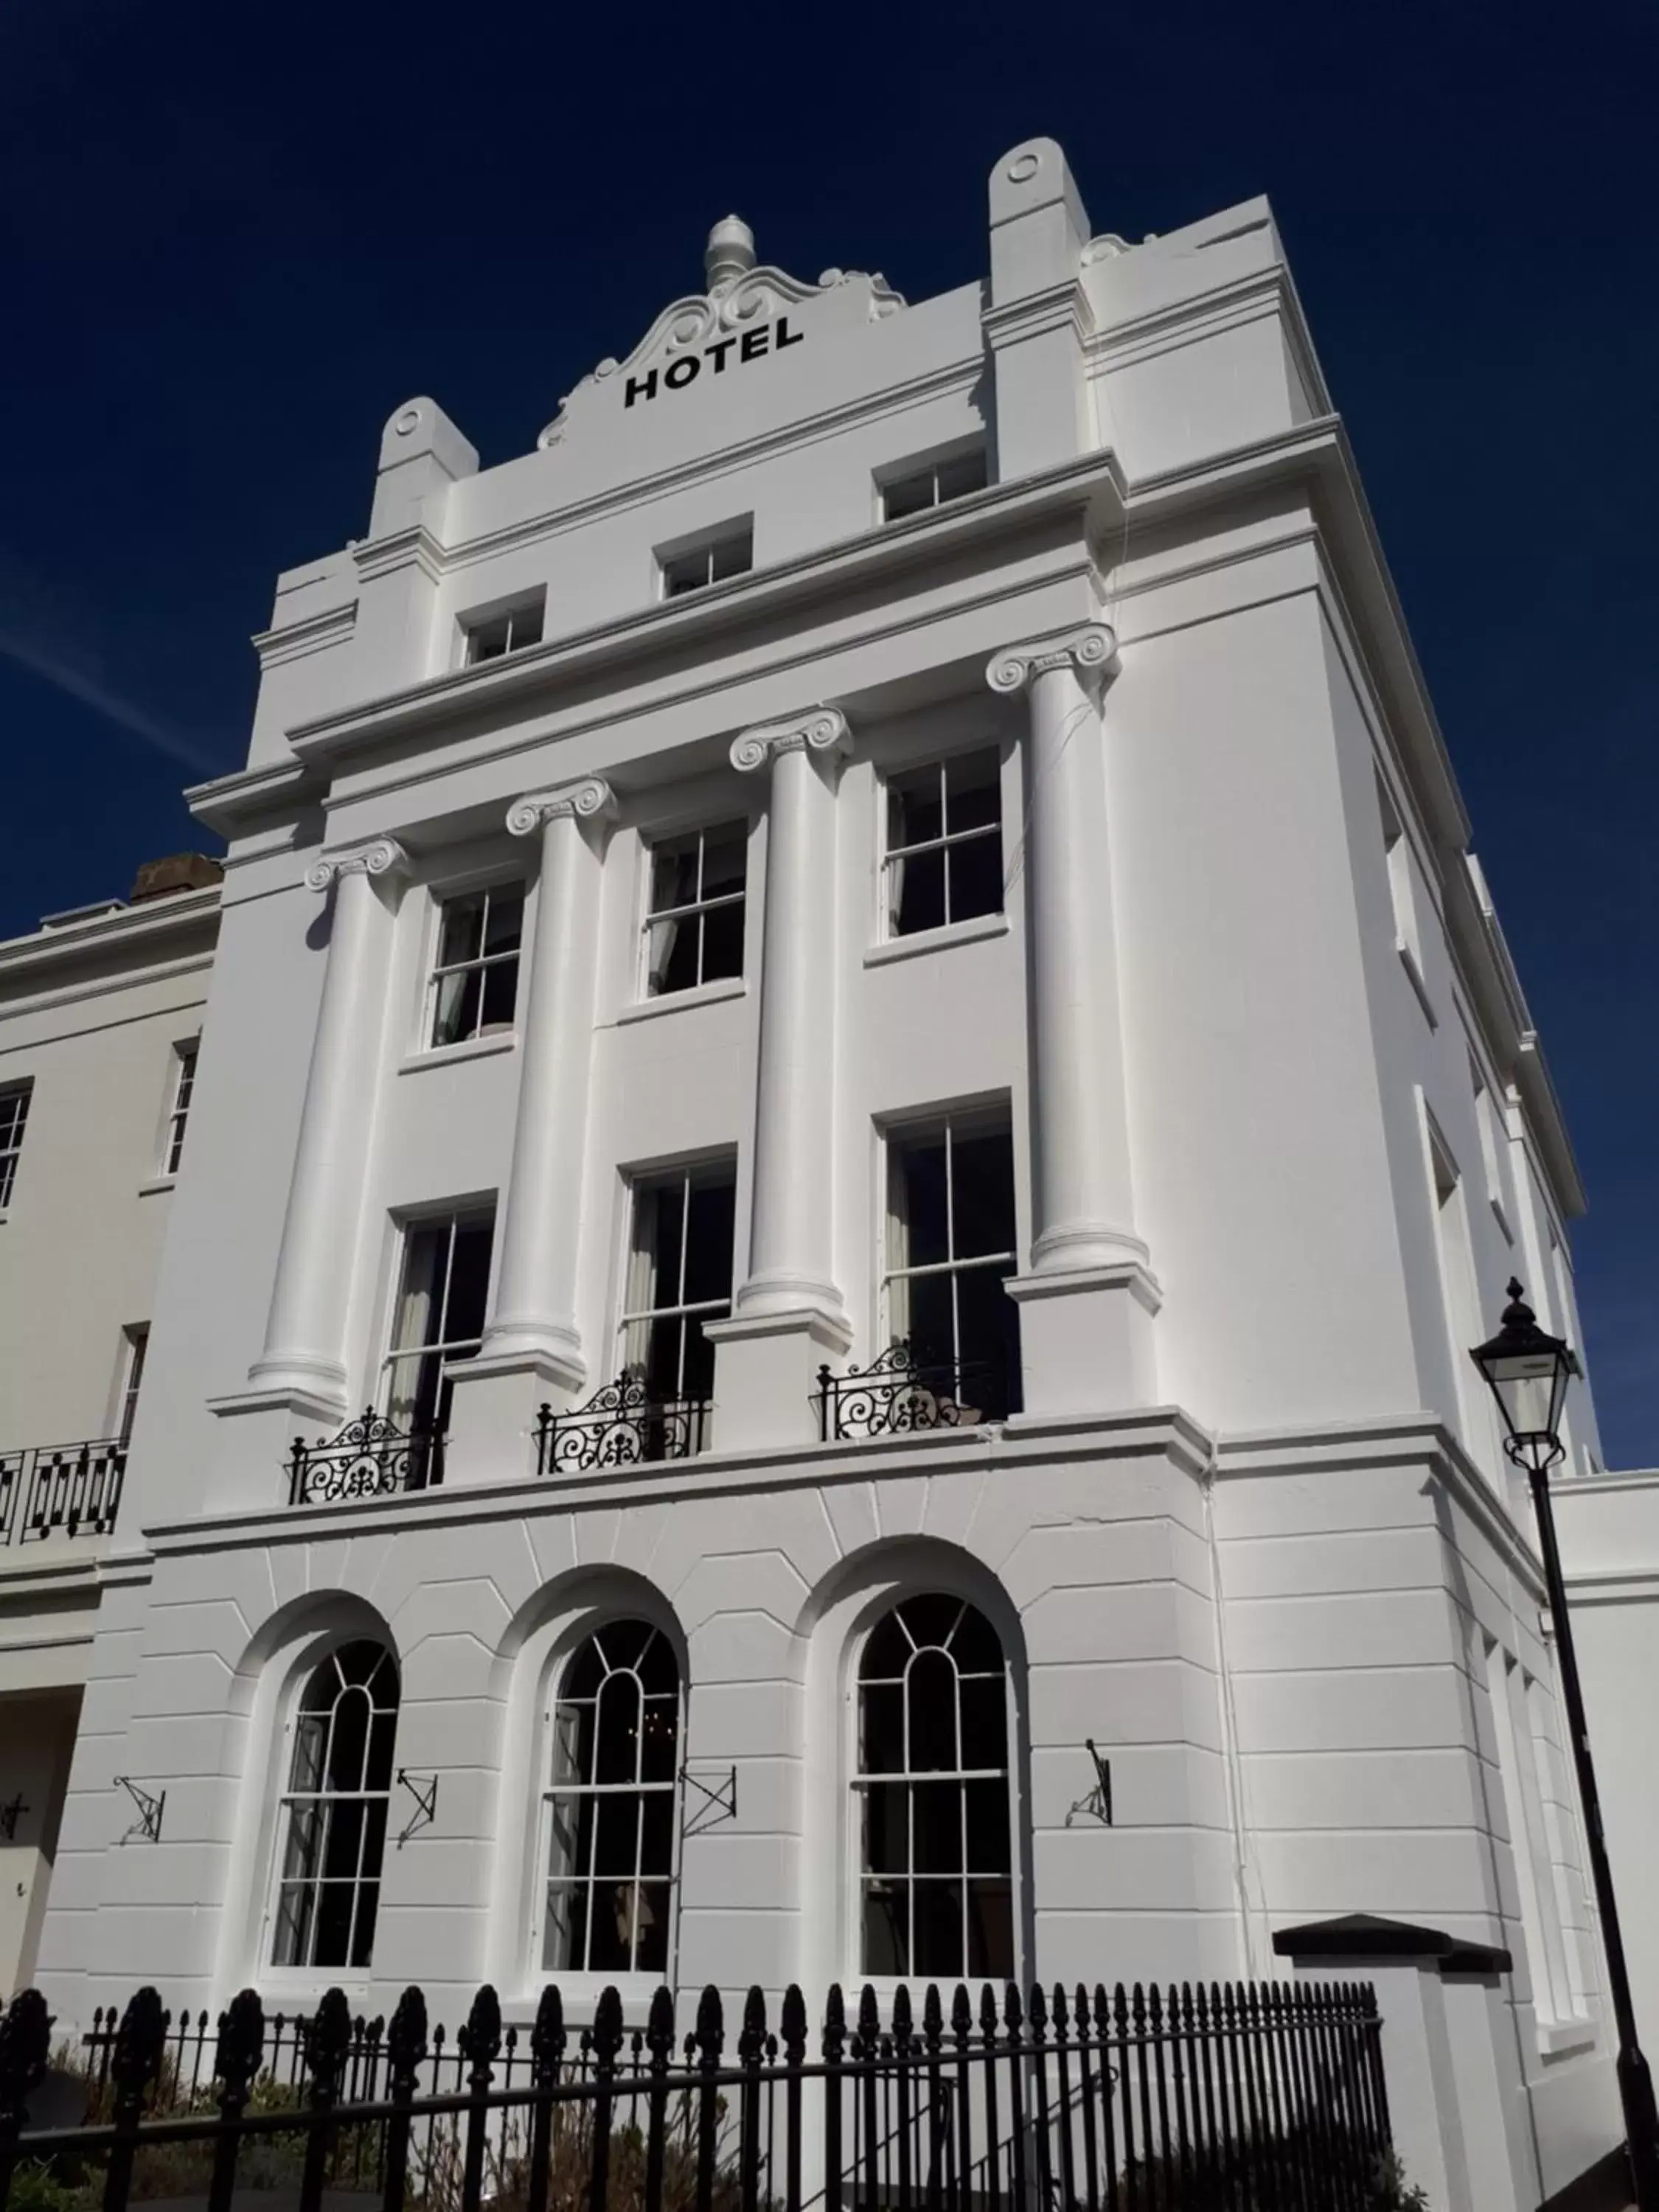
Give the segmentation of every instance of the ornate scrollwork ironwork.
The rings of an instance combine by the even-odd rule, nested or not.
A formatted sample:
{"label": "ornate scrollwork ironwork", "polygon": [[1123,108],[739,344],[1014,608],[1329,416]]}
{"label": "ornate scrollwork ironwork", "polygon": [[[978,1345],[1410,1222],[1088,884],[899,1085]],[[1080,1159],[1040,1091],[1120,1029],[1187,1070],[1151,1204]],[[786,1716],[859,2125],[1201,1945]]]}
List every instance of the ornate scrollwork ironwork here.
{"label": "ornate scrollwork ironwork", "polygon": [[291,1504],[332,1504],[423,1488],[442,1481],[444,1437],[436,1431],[418,1427],[404,1431],[368,1406],[331,1438],[319,1438],[313,1446],[296,1437],[288,1463]]}
{"label": "ornate scrollwork ironwork", "polygon": [[536,1433],[538,1474],[578,1474],[693,1456],[703,1448],[709,1406],[707,1401],[653,1399],[642,1377],[626,1375],[597,1390],[584,1405],[556,1414],[549,1404],[541,1407]]}
{"label": "ornate scrollwork ironwork", "polygon": [[862,1369],[854,1367],[836,1376],[827,1364],[821,1366],[817,1399],[822,1442],[972,1425],[1001,1417],[1007,1406],[1007,1376],[995,1364],[987,1361],[936,1361],[920,1357],[905,1340],[898,1340]]}

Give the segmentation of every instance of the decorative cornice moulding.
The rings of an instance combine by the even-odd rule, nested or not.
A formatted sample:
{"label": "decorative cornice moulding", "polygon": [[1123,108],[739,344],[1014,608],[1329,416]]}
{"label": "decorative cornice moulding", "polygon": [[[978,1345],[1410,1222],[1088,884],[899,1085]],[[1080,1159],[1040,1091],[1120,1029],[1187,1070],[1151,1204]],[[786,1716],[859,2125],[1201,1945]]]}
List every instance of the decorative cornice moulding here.
{"label": "decorative cornice moulding", "polygon": [[331,608],[285,626],[255,634],[251,641],[264,670],[327,649],[348,641],[355,632],[357,603],[355,598],[343,605]]}
{"label": "decorative cornice moulding", "polygon": [[750,773],[763,767],[780,752],[804,750],[830,760],[843,755],[851,748],[851,733],[846,718],[837,708],[819,707],[784,721],[747,730],[732,741],[729,754],[732,764],[740,773]]}
{"label": "decorative cornice moulding", "polygon": [[569,817],[580,822],[614,817],[618,806],[611,787],[604,778],[595,777],[558,789],[521,796],[508,807],[505,822],[509,833],[517,837],[531,836],[548,820]]}
{"label": "decorative cornice moulding", "polygon": [[412,868],[407,852],[395,837],[383,835],[354,848],[319,857],[306,872],[305,884],[313,892],[323,893],[345,876],[361,872],[370,878],[406,877]]}
{"label": "decorative cornice moulding", "polygon": [[991,690],[1007,696],[1022,691],[1039,675],[1061,669],[1073,669],[1087,687],[1097,690],[1117,668],[1117,636],[1108,624],[1089,622],[1073,629],[1004,649],[988,664],[985,678]]}

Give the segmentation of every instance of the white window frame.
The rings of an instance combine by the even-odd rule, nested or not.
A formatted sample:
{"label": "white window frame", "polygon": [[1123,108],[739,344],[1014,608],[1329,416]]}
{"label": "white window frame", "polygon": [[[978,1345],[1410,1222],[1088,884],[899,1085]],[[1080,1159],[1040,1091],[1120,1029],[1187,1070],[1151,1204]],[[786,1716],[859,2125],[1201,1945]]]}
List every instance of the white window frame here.
{"label": "white window frame", "polygon": [[[1006,914],[1007,881],[1006,841],[1005,835],[1002,748],[992,738],[981,744],[961,745],[910,762],[892,762],[883,768],[877,775],[878,866],[878,941],[905,945],[951,930],[983,927]],[[998,905],[982,915],[963,918],[949,914],[950,865],[945,864],[945,920],[932,930],[900,933],[894,926],[895,901],[890,890],[894,866],[927,852],[942,851],[988,837],[996,838],[1002,861],[1002,891]],[[941,822],[947,824],[939,836],[895,848],[890,842],[892,783],[931,769],[937,770],[940,781]],[[949,830],[945,784],[951,763],[988,754],[996,762],[993,785],[998,796],[995,821],[957,831]]]}
{"label": "white window frame", "polygon": [[[418,1031],[414,1049],[418,1056],[461,1052],[488,1040],[517,1034],[526,954],[526,934],[531,918],[529,885],[521,875],[497,871],[477,878],[428,886],[429,923],[427,931]],[[445,977],[504,964],[510,960],[517,965],[513,1019],[498,1030],[478,1030],[470,1037],[443,1044],[434,1042],[441,987]],[[488,902],[499,896],[517,895],[520,907],[520,942],[511,951],[492,954],[482,953],[474,960],[446,963],[441,958],[447,909],[461,900],[484,898],[488,928]]]}
{"label": "white window frame", "polygon": [[[980,492],[989,484],[989,453],[982,439],[940,453],[927,460],[907,460],[881,470],[875,479],[880,522],[910,520]],[[980,483],[940,495],[939,476],[975,459],[980,464]],[[911,507],[906,514],[896,517],[890,511],[894,493],[921,487],[926,480],[931,495],[924,504]]]}
{"label": "white window frame", "polygon": [[1412,844],[1401,811],[1379,765],[1375,774],[1382,836],[1394,924],[1395,949],[1431,1029],[1438,1026],[1438,1018],[1429,994],[1424,967]]}
{"label": "white window frame", "polygon": [[[276,1734],[276,1753],[281,1761],[273,1796],[270,1862],[258,1943],[259,1974],[278,1988],[310,1988],[328,1980],[366,1985],[373,1971],[373,1942],[368,1960],[361,1966],[275,1962],[282,1925],[282,1899],[294,1807],[301,1802],[384,1803],[387,1812],[377,1870],[372,1877],[364,1876],[362,1841],[352,1887],[359,1893],[370,1879],[383,1895],[395,1773],[396,1744],[403,1704],[402,1669],[396,1651],[382,1638],[362,1632],[333,1635],[295,1670],[285,1687],[285,1718]],[[299,1733],[306,1694],[321,1668],[337,1663],[339,1652],[356,1644],[377,1644],[391,1665],[397,1687],[392,1765],[386,1790],[296,1791],[293,1786]],[[361,1894],[354,1899],[351,1928],[355,1935]],[[324,1766],[333,1726],[334,1707],[331,1707]],[[388,1708],[371,1705],[370,1734],[374,1713]],[[314,1907],[310,1931],[314,1942],[316,1915]],[[379,1899],[377,1895],[375,1935],[379,1934]],[[366,1736],[365,1777],[367,1780],[368,1740]]]}
{"label": "white window frame", "polygon": [[[416,1364],[429,1357],[440,1359],[441,1375],[452,1356],[474,1357],[482,1345],[483,1330],[477,1339],[455,1339],[399,1349],[394,1343],[404,1297],[412,1239],[428,1231],[446,1226],[449,1235],[443,1265],[440,1310],[447,1312],[453,1275],[455,1236],[460,1224],[476,1225],[488,1219],[491,1230],[490,1281],[499,1258],[496,1238],[499,1211],[496,1195],[489,1194],[394,1217],[392,1267],[386,1320],[382,1332],[385,1348],[379,1364],[376,1404],[388,1414],[395,1399],[395,1369],[400,1360]],[[488,1290],[484,1329],[488,1328]]]}
{"label": "white window frame", "polygon": [[1507,1462],[1500,1447],[1490,1394],[1480,1382],[1468,1353],[1486,1338],[1467,1198],[1467,1182],[1419,1088],[1419,1098],[1429,1200],[1446,1344],[1451,1365],[1458,1435],[1464,1450],[1501,1497],[1508,1488]]}
{"label": "white window frame", "polygon": [[161,1173],[165,1179],[174,1180],[179,1174],[197,1075],[200,1041],[199,1036],[174,1044],[173,1077],[165,1128]]}
{"label": "white window frame", "polygon": [[[489,665],[494,661],[509,659],[544,641],[546,620],[546,592],[544,587],[513,599],[459,615],[459,665],[466,669]],[[502,651],[478,657],[474,647],[481,636],[505,622],[508,638]],[[527,632],[533,617],[535,635],[518,635],[520,626]]]}
{"label": "white window frame", "polygon": [[[963,1787],[963,1971],[949,1978],[970,1982],[982,1978],[968,1968],[968,1882],[974,1878],[966,1866],[967,1782],[1001,1781],[1008,1828],[1007,1869],[980,1874],[978,1879],[1007,1881],[1012,1978],[1018,1978],[1023,1949],[1024,1859],[1016,1818],[1017,1709],[1012,1692],[1013,1668],[1006,1637],[986,1608],[959,1591],[921,1581],[908,1588],[890,1589],[866,1622],[849,1652],[851,1694],[846,1702],[851,1732],[847,1759],[845,1799],[848,1821],[848,1887],[849,1973],[883,1988],[941,1978],[915,1966],[914,1908],[909,1919],[909,1963],[902,1973],[872,1970],[865,1944],[865,1894],[872,1877],[866,1867],[866,1792],[873,1784],[948,1784]],[[1004,1765],[1001,1768],[938,1770],[906,1768],[902,1771],[866,1771],[862,1759],[864,1662],[871,1639],[885,1621],[914,1598],[934,1595],[977,1613],[996,1639],[1000,1654],[1004,1702]],[[957,1680],[958,1758],[961,1751],[961,1680],[991,1679],[977,1674]],[[908,1865],[915,1863],[914,1800],[910,1801]],[[918,1876],[908,1871],[900,1877],[913,1893]],[[919,1648],[906,1624],[915,1660]],[[904,1708],[904,1727],[908,1729],[908,1698]]]}
{"label": "white window frame", "polygon": [[1500,1230],[1508,1243],[1514,1243],[1513,1210],[1507,1195],[1503,1159],[1507,1143],[1500,1130],[1493,1091],[1472,1043],[1468,1046],[1468,1064],[1474,1095],[1475,1119],[1488,1200]]}
{"label": "white window frame", "polygon": [[[694,993],[743,982],[750,954],[749,903],[750,852],[752,824],[746,816],[728,816],[712,821],[694,821],[682,828],[666,829],[641,836],[644,918],[640,929],[636,1002],[653,1005],[687,999]],[[684,925],[711,912],[734,906],[743,913],[743,957],[735,976],[708,979],[703,975],[706,934],[699,930],[696,982],[665,992],[652,988],[652,945],[653,927],[670,921]],[[690,842],[694,838],[697,844],[697,897],[690,902],[653,910],[653,904],[656,856],[661,848]],[[738,890],[705,898],[702,894],[707,842],[727,831],[740,834],[744,856],[743,885]]]}
{"label": "white window frame", "polygon": [[16,1176],[32,1104],[33,1080],[30,1078],[0,1086],[0,1218],[4,1216],[15,1195]]}
{"label": "white window frame", "polygon": [[[656,597],[665,604],[685,598],[754,571],[754,523],[751,516],[684,540],[675,541],[655,549]],[[674,573],[701,565],[706,572],[700,579],[673,586]],[[740,547],[745,555],[740,565],[726,567],[720,574],[715,573],[722,556],[728,556]]]}
{"label": "white window frame", "polygon": [[[687,1674],[673,1638],[647,1614],[618,1612],[597,1623],[589,1620],[545,1676],[541,1717],[538,1765],[538,1788],[528,1987],[553,1978],[578,1985],[614,1979],[623,1988],[653,1989],[660,1983],[674,1986],[678,1937],[683,1820],[683,1786],[687,1711]],[[666,1796],[671,1802],[671,1846],[665,1965],[660,1971],[652,1968],[604,1969],[587,1965],[559,1966],[546,1963],[555,1801],[647,1793]],[[676,1680],[674,1773],[665,1782],[562,1784],[554,1778],[561,1705],[573,1702],[563,1696],[564,1686],[589,1644],[621,1626],[638,1624],[663,1643],[673,1661]],[[588,1893],[587,1952],[591,1958],[593,1902],[600,1881],[590,1865],[586,1877],[570,1877],[571,1884],[585,1879]],[[641,1886],[639,1866],[643,1841],[643,1808],[635,1833],[635,1887]],[[606,1658],[606,1677],[636,1669],[613,1667]],[[640,1683],[642,1710],[646,1693]]]}
{"label": "white window frame", "polygon": [[141,1389],[150,1332],[149,1322],[131,1324],[124,1329],[114,1424],[112,1432],[122,1449],[128,1446]]}
{"label": "white window frame", "polygon": [[[903,1333],[896,1328],[892,1284],[948,1274],[953,1277],[1009,1262],[1018,1267],[1018,1250],[956,1258],[953,1151],[957,1139],[991,1133],[1007,1134],[1015,1176],[1014,1197],[1016,1246],[1018,1234],[1018,1165],[1013,1160],[1013,1129],[1009,1102],[994,1101],[956,1106],[883,1124],[879,1127],[880,1154],[878,1180],[880,1227],[878,1241],[878,1273],[877,1308],[883,1346],[892,1344]],[[945,1139],[946,1162],[947,1238],[951,1257],[917,1267],[894,1266],[893,1186],[896,1151],[943,1134]],[[953,1285],[951,1358],[961,1359],[960,1311]]]}
{"label": "white window frame", "polygon": [[[724,1152],[640,1170],[628,1176],[618,1316],[615,1336],[618,1376],[629,1372],[629,1329],[672,1319],[687,1322],[701,1317],[722,1318],[730,1316],[736,1291],[736,1209],[737,1163],[734,1154]],[[690,1195],[695,1184],[729,1182],[733,1190],[733,1249],[730,1260],[731,1287],[724,1298],[688,1302],[684,1298],[689,1257]],[[678,1278],[674,1302],[636,1308],[629,1303],[629,1278],[637,1260],[640,1202],[646,1192],[665,1192],[678,1184],[682,1208]],[[702,1402],[684,1397],[685,1347],[690,1331],[682,1328],[678,1364],[678,1392],[663,1403],[670,1407]]]}

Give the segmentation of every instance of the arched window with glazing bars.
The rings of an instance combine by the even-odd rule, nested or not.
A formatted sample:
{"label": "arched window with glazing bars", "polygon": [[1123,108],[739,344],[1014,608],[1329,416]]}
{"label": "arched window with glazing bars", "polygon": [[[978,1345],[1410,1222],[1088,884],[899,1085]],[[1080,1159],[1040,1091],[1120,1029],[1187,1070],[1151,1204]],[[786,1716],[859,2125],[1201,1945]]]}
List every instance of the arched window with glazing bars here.
{"label": "arched window with glazing bars", "polygon": [[367,1968],[371,1961],[384,1852],[400,1689],[397,1662],[381,1644],[362,1638],[339,1645],[314,1668],[301,1695],[292,1726],[293,1745],[283,1805],[272,1964],[279,1967]]}

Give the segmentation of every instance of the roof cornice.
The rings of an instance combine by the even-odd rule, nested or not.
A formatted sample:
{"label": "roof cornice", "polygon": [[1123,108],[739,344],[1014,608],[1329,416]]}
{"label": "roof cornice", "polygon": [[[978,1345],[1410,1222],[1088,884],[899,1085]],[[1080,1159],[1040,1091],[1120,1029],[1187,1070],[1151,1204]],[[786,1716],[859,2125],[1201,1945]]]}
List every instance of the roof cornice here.
{"label": "roof cornice", "polygon": [[69,966],[112,951],[154,957],[172,939],[198,932],[204,921],[216,915],[221,901],[221,887],[217,884],[175,894],[0,944],[0,983],[6,983],[56,967]]}

